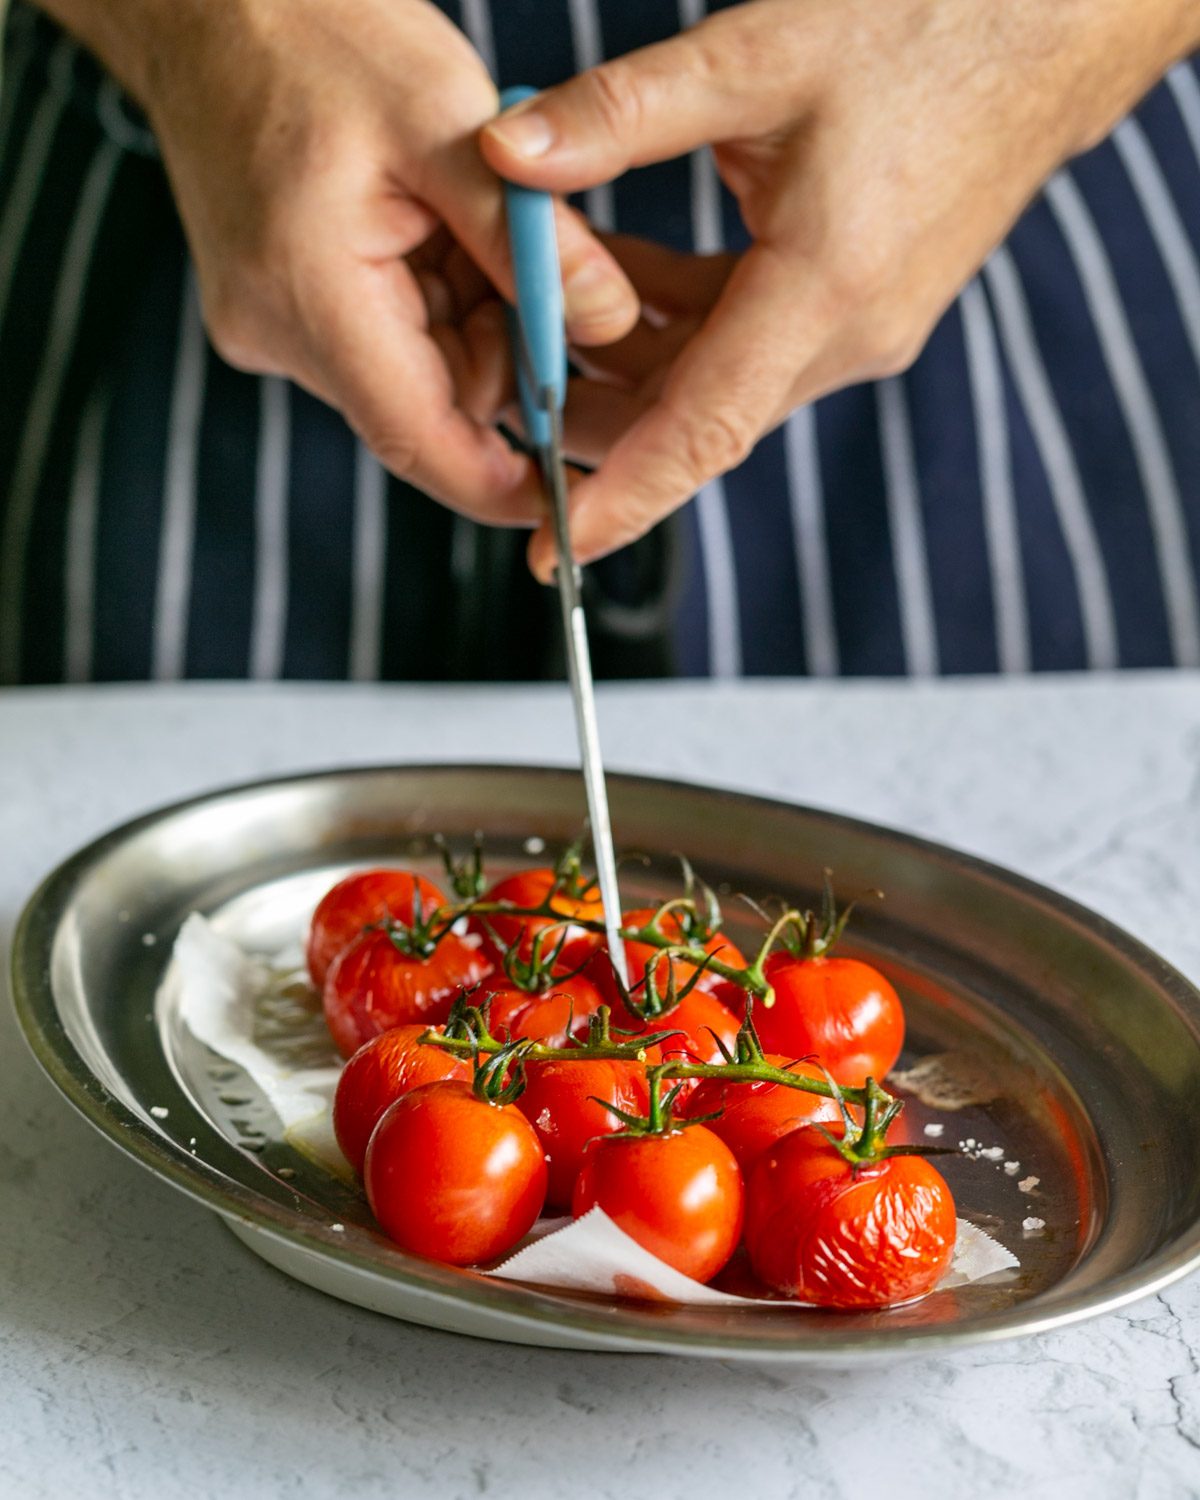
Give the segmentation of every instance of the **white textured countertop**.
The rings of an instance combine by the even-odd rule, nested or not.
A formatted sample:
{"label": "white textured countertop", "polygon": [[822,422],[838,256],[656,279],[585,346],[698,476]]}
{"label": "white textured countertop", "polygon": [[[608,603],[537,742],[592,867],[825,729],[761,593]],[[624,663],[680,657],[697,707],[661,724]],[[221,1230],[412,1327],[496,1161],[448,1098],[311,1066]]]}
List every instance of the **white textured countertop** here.
{"label": "white textured countertop", "polygon": [[[1118,1314],[1055,1335],[866,1374],[785,1372],[633,1356],[581,1355],[487,1344],[390,1322],[289,1282],[244,1251],[212,1216],[123,1158],[82,1122],[36,1072],[5,1002],[0,1022],[0,1495],[136,1497],[381,1496],[606,1496],[831,1500],[942,1495],[1167,1500],[1200,1494],[1200,1277]],[[604,691],[601,732],[613,767],[673,775],[817,803],[939,838],[1057,886],[1130,927],[1195,979],[1200,974],[1200,675],[997,683],[673,686],[669,710],[646,715],[647,687]],[[570,712],[562,690],[193,687],[9,692],[0,698],[0,940],[5,948],[22,901],[49,866],[112,823],[165,801],[235,780],[338,763],[402,760],[569,760]]]}

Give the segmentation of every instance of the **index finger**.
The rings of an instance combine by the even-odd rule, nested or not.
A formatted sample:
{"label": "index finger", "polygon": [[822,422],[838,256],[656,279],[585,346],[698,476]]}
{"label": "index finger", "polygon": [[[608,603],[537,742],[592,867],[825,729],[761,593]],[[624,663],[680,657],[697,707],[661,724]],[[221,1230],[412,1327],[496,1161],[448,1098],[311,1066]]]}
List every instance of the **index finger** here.
{"label": "index finger", "polygon": [[345,265],[313,275],[306,299],[306,324],[311,359],[348,422],[386,468],[452,508],[481,521],[504,525],[533,525],[544,513],[540,482],[531,460],[511,449],[497,431],[472,419],[460,404],[447,362],[427,329],[424,302],[410,272],[401,260],[376,264],[361,264],[348,276]]}
{"label": "index finger", "polygon": [[[741,463],[761,436],[783,418],[794,399],[797,375],[822,346],[822,314],[803,265],[768,246],[756,245],[737,264],[711,314],[675,364],[657,400],[616,443],[599,469],[578,482],[572,492],[571,546],[578,561],[588,562],[635,540],[714,477]],[[554,570],[553,538],[544,526],[530,542],[530,567],[545,582]]]}

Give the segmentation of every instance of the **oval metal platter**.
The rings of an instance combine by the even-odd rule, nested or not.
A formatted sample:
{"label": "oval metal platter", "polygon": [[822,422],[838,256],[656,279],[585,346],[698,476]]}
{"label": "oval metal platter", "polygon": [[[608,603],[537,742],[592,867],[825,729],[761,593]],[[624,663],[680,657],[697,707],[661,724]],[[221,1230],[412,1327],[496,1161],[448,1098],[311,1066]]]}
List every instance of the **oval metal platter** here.
{"label": "oval metal platter", "polygon": [[88,846],[49,876],[24,911],[14,946],[14,992],[21,1025],[41,1065],[68,1099],[124,1152],[220,1214],[251,1249],[288,1273],[333,1295],[403,1319],[493,1339],[583,1350],[644,1351],[829,1365],[867,1363],[1052,1329],[1151,1293],[1200,1264],[1200,1173],[1196,1172],[1195,1111],[1200,1102],[1200,994],[1155,954],[1096,915],[1011,873],[929,842],[825,812],[697,786],[615,775],[610,786],[617,847],[646,857],[623,868],[623,893],[630,905],[679,892],[679,850],[725,895],[731,936],[751,946],[762,924],[736,894],[811,905],[830,866],[843,896],[879,888],[887,900],[860,904],[847,945],[889,974],[904,998],[910,1035],[900,1070],[937,1055],[936,1073],[960,1079],[958,1109],[934,1109],[919,1085],[904,1118],[915,1139],[936,1119],[945,1144],[967,1143],[964,1154],[942,1158],[961,1212],[1017,1253],[1021,1269],[871,1315],[654,1304],[535,1289],[406,1257],[376,1232],[361,1192],[320,1169],[280,1138],[253,1083],[186,1033],[162,986],[176,932],[194,910],[249,948],[267,952],[301,936],[318,897],[342,872],[374,862],[404,862],[437,875],[433,834],[467,845],[479,828],[494,872],[539,862],[578,835],[584,813],[579,777],[563,770],[518,767],[408,766],[337,771],[229,789],[145,816]]}

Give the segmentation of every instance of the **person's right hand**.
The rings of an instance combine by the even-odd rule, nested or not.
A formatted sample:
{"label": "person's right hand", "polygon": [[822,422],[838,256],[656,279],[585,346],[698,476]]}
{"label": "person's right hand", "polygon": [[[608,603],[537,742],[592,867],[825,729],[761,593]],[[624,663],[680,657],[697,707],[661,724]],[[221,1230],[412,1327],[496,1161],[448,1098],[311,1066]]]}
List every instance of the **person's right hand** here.
{"label": "person's right hand", "polygon": [[[426,0],[299,0],[134,0],[108,12],[140,12],[141,23],[119,41],[97,49],[146,110],[161,147],[196,266],[207,327],[217,351],[239,368],[288,376],[339,409],[384,465],[437,498],[481,520],[510,524],[533,523],[543,514],[535,471],[490,425],[506,378],[503,307],[495,293],[512,291],[500,184],[479,157],[475,135],[498,108],[495,87],[469,41]],[[563,208],[558,216],[569,329],[574,344],[598,344],[621,337],[638,319],[638,300],[623,272],[578,217]],[[95,0],[60,0],[46,8],[77,13],[95,9]]]}

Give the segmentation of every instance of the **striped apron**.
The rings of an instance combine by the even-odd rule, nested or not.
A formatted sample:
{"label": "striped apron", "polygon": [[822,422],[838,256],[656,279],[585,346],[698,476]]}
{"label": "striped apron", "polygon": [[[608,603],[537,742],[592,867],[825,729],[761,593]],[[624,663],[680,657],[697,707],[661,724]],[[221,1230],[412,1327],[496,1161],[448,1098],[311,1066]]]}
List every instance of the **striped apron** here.
{"label": "striped apron", "polygon": [[[1200,664],[1200,80],[1195,61],[1178,66],[1105,143],[1058,173],[938,325],[916,364],[901,376],[845,390],[801,410],[653,536],[586,572],[597,668],[603,676],[983,673]],[[0,683],[207,677],[503,680],[560,674],[553,598],[525,574],[523,536],[474,526],[385,473],[332,411],[284,381],[233,372],[206,342],[186,250],[152,136],[112,80],[43,17],[17,3],[6,21],[0,117]],[[546,85],[699,20],[704,0],[441,0],[501,81]],[[738,248],[744,241],[736,210],[703,155],[635,171],[584,199],[595,222],[685,249]]]}

